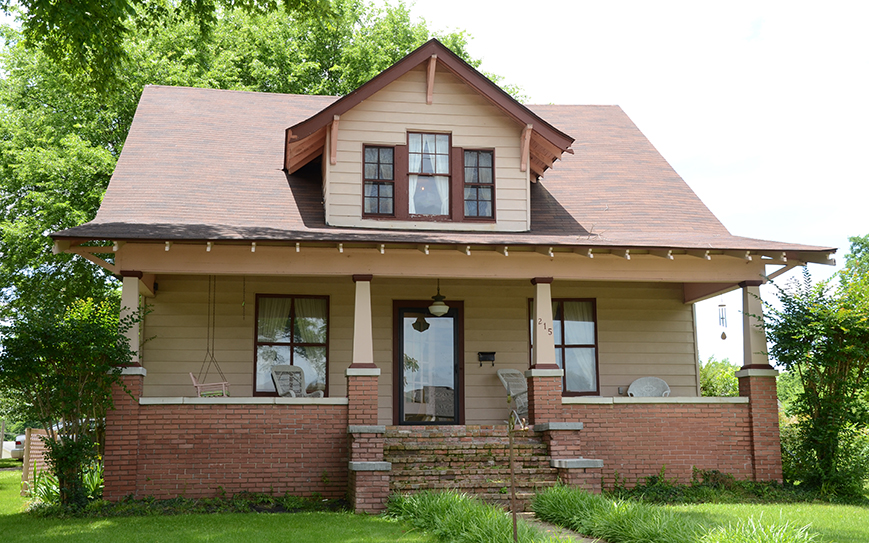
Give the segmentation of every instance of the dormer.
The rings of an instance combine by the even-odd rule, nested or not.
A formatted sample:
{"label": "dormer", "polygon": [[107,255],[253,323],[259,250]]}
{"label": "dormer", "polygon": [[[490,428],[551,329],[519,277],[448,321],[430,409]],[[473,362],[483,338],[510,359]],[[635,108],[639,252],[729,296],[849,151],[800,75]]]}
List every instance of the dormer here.
{"label": "dormer", "polygon": [[332,226],[389,229],[519,232],[531,230],[530,186],[569,149],[573,140],[530,111],[436,40],[431,40],[361,87],[286,131],[285,169],[290,174],[319,157],[322,161],[323,196],[326,223]]}

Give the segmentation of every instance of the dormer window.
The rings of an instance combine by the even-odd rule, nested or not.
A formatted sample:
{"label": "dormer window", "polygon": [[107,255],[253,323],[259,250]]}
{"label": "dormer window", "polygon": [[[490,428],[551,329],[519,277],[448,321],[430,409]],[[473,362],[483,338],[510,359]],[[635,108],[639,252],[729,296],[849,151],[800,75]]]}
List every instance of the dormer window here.
{"label": "dormer window", "polygon": [[464,150],[464,214],[466,218],[482,218],[491,219],[493,215],[494,187],[494,151]]}
{"label": "dormer window", "polygon": [[371,215],[390,216],[394,214],[394,151],[392,147],[364,146],[364,215]]}
{"label": "dormer window", "polygon": [[446,134],[408,133],[408,214],[438,217],[449,217],[450,211],[450,136]]}

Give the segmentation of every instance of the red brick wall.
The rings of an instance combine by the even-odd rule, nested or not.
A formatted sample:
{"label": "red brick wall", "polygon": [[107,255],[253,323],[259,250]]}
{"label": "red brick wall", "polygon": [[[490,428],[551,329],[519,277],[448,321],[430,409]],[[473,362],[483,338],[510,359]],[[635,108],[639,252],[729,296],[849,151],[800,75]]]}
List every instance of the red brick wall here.
{"label": "red brick wall", "polygon": [[[110,461],[115,455],[122,459],[127,446],[133,446],[133,439],[107,439],[106,466],[106,499],[117,499],[132,493],[138,497],[153,496],[157,498],[215,496],[225,491],[228,496],[242,491],[286,493],[303,496],[319,493],[325,497],[337,498],[346,496],[348,475],[347,405],[264,405],[244,404],[228,405],[210,404],[206,405],[138,405],[138,453],[135,463],[135,483],[132,490],[124,481],[123,473],[115,474],[113,470],[125,471],[128,465]],[[116,434],[111,417],[106,436]]]}
{"label": "red brick wall", "polygon": [[782,481],[781,454],[779,435],[778,402],[775,377],[755,376],[739,378],[739,384],[740,396],[747,396],[751,397],[750,412],[750,421],[752,432],[752,440],[751,445],[756,461],[754,467],[754,475],[756,480],[771,480]]}
{"label": "red brick wall", "polygon": [[529,424],[555,421],[560,420],[561,414],[561,401],[562,377],[533,377],[528,379],[528,393]]}
{"label": "red brick wall", "polygon": [[656,404],[639,403],[603,405],[564,405],[564,422],[583,422],[584,428],[578,433],[580,444],[575,456],[603,460],[604,488],[612,488],[616,471],[621,481],[633,486],[637,481],[658,473],[662,466],[666,466],[666,477],[684,482],[691,481],[692,465],[702,470],[716,469],[731,474],[740,479],[751,479],[753,474],[749,412],[749,404]]}

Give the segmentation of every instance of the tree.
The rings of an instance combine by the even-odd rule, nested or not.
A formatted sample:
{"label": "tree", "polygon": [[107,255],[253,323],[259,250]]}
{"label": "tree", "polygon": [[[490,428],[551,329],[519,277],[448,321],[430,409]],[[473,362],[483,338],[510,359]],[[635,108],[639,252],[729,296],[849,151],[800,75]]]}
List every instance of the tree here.
{"label": "tree", "polygon": [[[156,22],[170,15],[181,14],[196,24],[200,32],[207,34],[216,22],[222,10],[241,9],[248,13],[263,13],[276,12],[280,4],[275,0],[182,0],[176,4],[157,0],[79,0],[73,3],[56,1],[30,0],[2,0],[2,8],[8,14],[19,14],[27,47],[41,49],[50,60],[68,72],[76,75],[78,80],[93,88],[109,86],[117,81],[117,69],[126,59],[125,42],[137,27]],[[306,18],[326,18],[330,17],[329,0],[283,0],[284,11]],[[16,3],[24,9],[19,13]]]}
{"label": "tree", "polygon": [[726,358],[722,360],[718,360],[711,356],[708,360],[700,365],[701,396],[705,396],[718,397],[739,396],[738,380],[734,373],[741,368],[737,365],[733,364]]}
{"label": "tree", "polygon": [[766,304],[765,327],[771,345],[770,354],[780,366],[798,376],[802,389],[796,392],[790,406],[790,412],[795,418],[797,450],[784,452],[793,454],[795,461],[794,475],[805,483],[828,491],[849,494],[861,494],[869,473],[869,458],[859,451],[864,447],[865,429],[869,419],[869,302],[866,289],[866,280],[853,268],[848,268],[840,275],[844,279],[836,289],[828,281],[814,285],[805,270],[803,283],[793,282],[786,288],[778,288],[779,308]]}
{"label": "tree", "polygon": [[118,318],[118,306],[106,301],[98,302],[88,299],[78,301],[59,311],[37,311],[21,314],[9,324],[0,327],[2,350],[0,354],[0,391],[13,398],[20,412],[37,421],[47,430],[46,447],[47,460],[58,480],[62,505],[82,505],[86,498],[82,485],[82,467],[96,455],[94,424],[103,420],[108,409],[112,408],[112,386],[120,381],[121,366],[131,363],[132,353],[124,334],[139,317]]}
{"label": "tree", "polygon": [[303,94],[343,94],[351,91],[435,35],[472,65],[480,65],[466,52],[467,36],[461,32],[433,34],[422,21],[413,21],[404,3],[377,9],[358,0],[334,0],[331,4],[332,17],[310,20],[276,10],[225,9],[216,13],[206,34],[185,11],[185,4],[163,6],[161,16],[149,18],[146,5],[140,3],[121,44],[124,54],[115,67],[119,77],[116,86],[97,90],[79,84],[79,76],[64,69],[42,50],[29,47],[21,33],[8,27],[1,31],[6,44],[0,56],[0,167],[0,237],[4,248],[0,257],[0,319],[37,305],[62,306],[84,296],[102,300],[116,295],[118,284],[109,273],[77,256],[52,254],[52,233],[93,219],[124,143],[144,85],[157,84]]}

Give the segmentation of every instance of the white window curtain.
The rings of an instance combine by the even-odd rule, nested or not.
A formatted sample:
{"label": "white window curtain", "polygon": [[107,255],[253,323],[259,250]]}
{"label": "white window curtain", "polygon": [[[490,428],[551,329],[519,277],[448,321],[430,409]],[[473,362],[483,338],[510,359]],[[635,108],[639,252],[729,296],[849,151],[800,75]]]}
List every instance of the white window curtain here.
{"label": "white window curtain", "polygon": [[291,331],[287,329],[291,313],[292,303],[292,298],[260,298],[259,303],[259,320],[258,341],[274,342],[289,341],[289,335]]}
{"label": "white window curtain", "polygon": [[442,176],[435,176],[435,184],[440,202],[441,204],[440,215],[449,215],[449,178]]}
{"label": "white window curtain", "polygon": [[594,327],[593,308],[591,302],[575,302],[567,301],[563,303],[564,309],[564,321],[566,337],[564,343],[575,345],[581,344],[592,345],[595,343],[594,338]]}
{"label": "white window curtain", "polygon": [[416,214],[416,207],[414,201],[414,196],[416,193],[418,182],[418,175],[409,175],[409,187],[408,185],[409,190],[408,194],[409,194],[408,202],[409,206],[408,211],[409,214]]}

